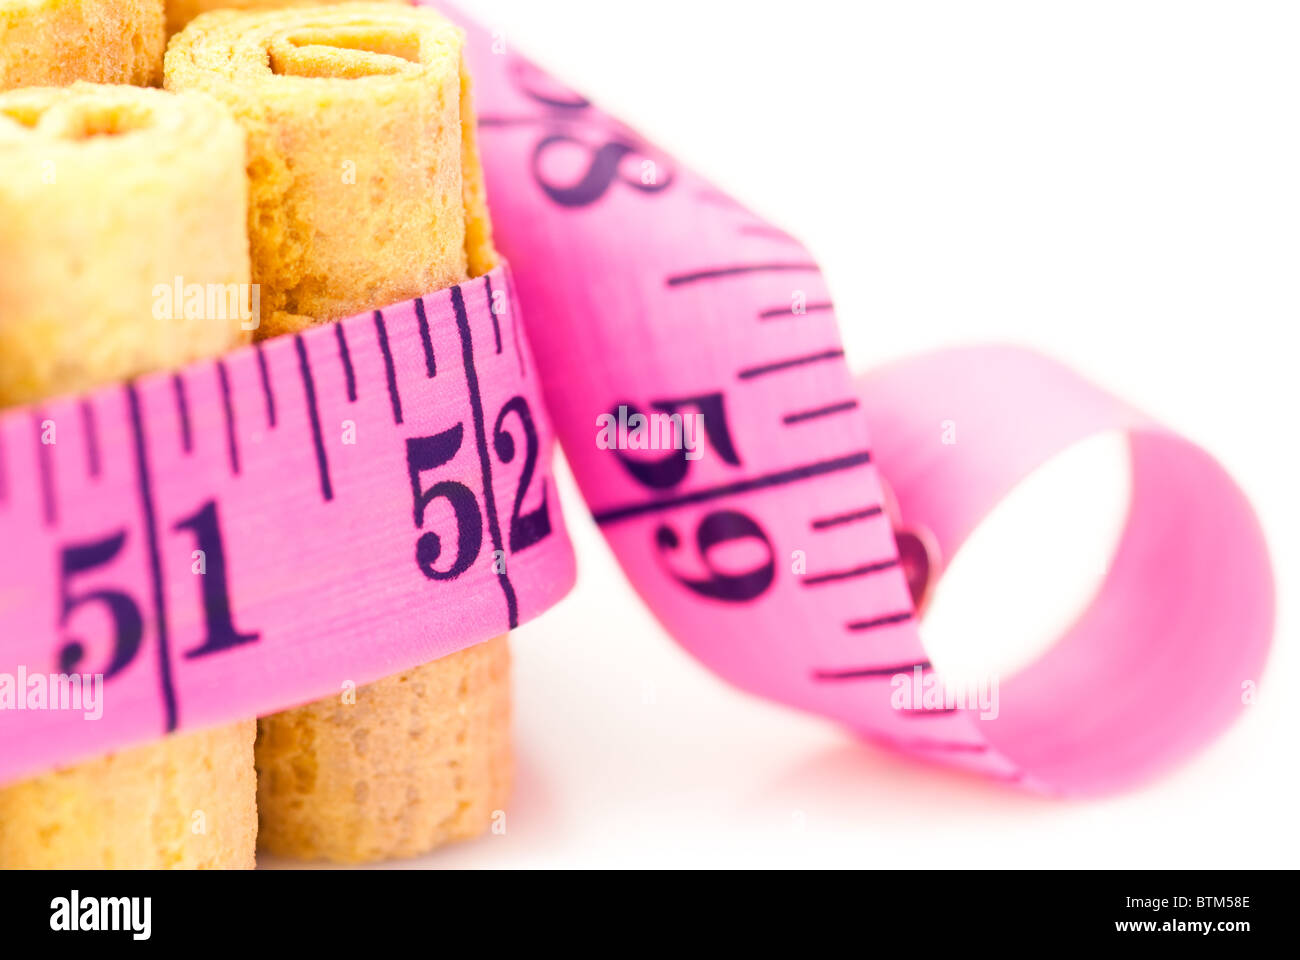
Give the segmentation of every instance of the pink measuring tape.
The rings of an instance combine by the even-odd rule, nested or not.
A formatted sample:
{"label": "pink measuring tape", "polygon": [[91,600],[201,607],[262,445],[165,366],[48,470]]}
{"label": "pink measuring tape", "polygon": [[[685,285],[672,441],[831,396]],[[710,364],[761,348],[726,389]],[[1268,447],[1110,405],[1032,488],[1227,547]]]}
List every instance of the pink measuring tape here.
{"label": "pink measuring tape", "polygon": [[[168,733],[263,714],[375,680],[503,633],[555,603],[573,585],[574,564],[550,470],[552,439],[504,267],[485,277],[433,294],[134,383],[4,413],[0,424],[0,781]],[[49,688],[50,673],[103,675],[97,719],[64,689],[65,709],[36,705],[20,677]],[[24,703],[4,703],[6,680]]]}
{"label": "pink measuring tape", "polygon": [[[522,318],[504,270],[441,293],[138,383],[6,413],[0,420],[0,675],[75,670],[106,674],[104,716],[93,723],[74,711],[0,711],[0,781],[178,730],[275,711],[442,656],[527,620],[564,595],[575,573],[549,469],[552,421],[588,503],[633,584],[667,629],[708,667],[744,689],[834,718],[898,749],[1049,792],[1078,793],[1123,787],[1181,758],[1222,728],[1241,707],[1241,684],[1257,680],[1272,636],[1272,581],[1262,534],[1243,496],[1209,456],[1042,357],[1006,348],[943,352],[853,380],[844,361],[829,293],[804,249],[516,55],[493,53],[490,35],[466,23],[489,193],[499,244],[514,266]],[[998,720],[981,720],[973,710],[895,710],[890,696],[896,677],[931,674],[913,603],[981,518],[1022,476],[1077,439],[1114,428],[1131,433],[1135,475],[1129,530],[1095,605],[1045,658],[1002,684]],[[608,449],[597,441],[603,416],[698,416],[699,459],[683,450]],[[958,421],[963,442],[940,445],[939,423]],[[40,443],[47,420],[57,426],[57,444]],[[890,519],[925,534],[895,537]],[[526,321],[537,363],[531,361],[518,320]]]}

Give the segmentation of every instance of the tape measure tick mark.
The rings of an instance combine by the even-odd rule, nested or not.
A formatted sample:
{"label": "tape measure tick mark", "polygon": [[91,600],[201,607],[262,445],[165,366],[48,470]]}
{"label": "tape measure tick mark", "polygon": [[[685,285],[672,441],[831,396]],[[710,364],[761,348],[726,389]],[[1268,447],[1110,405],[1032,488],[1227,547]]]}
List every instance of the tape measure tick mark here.
{"label": "tape measure tick mark", "polygon": [[180,374],[175,374],[172,379],[174,395],[177,409],[178,420],[181,430],[182,448],[185,454],[192,453],[192,439],[185,383]]}
{"label": "tape measure tick mark", "polygon": [[85,441],[88,474],[93,479],[98,479],[101,469],[96,420],[92,403],[87,399],[83,399],[80,404],[80,410]]}
{"label": "tape measure tick mark", "polygon": [[760,320],[765,320],[786,318],[787,319],[809,313],[833,311],[834,307],[831,302],[818,302],[804,305],[801,313],[797,313],[793,310],[791,304],[762,310],[758,315]]}
{"label": "tape measure tick mark", "polygon": [[[322,496],[325,501],[331,501],[333,497],[328,465],[320,424],[315,387],[304,342],[300,334],[295,334],[294,338],[312,432],[314,449],[317,462]],[[344,342],[340,337],[340,344]]]}
{"label": "tape measure tick mark", "polygon": [[219,360],[215,364],[220,387],[224,420],[227,438],[228,455],[232,473],[236,475],[240,474],[240,465],[233,405],[230,388],[228,372],[224,361]]}
{"label": "tape measure tick mark", "polygon": [[864,564],[850,569],[803,577],[800,581],[804,587],[809,587],[861,577],[870,575],[897,567],[901,561],[896,557],[891,559]]}
{"label": "tape measure tick mark", "polygon": [[907,673],[918,667],[927,672],[933,668],[929,660],[915,662],[889,666],[860,668],[840,670],[814,670],[813,679],[820,681],[833,681],[863,679],[875,679],[891,677],[900,673]]}
{"label": "tape measure tick mark", "polygon": [[342,323],[334,323],[334,329],[339,349],[340,360],[344,371],[347,397],[349,402],[355,402],[357,398],[357,390],[355,374],[352,364],[344,329]]}
{"label": "tape measure tick mark", "polygon": [[266,408],[268,427],[275,428],[277,420],[275,400],[268,367],[265,357],[262,343],[258,342],[254,345],[258,361],[260,377]]}
{"label": "tape measure tick mark", "polygon": [[770,272],[801,272],[806,271],[819,272],[818,265],[810,262],[799,262],[797,263],[763,263],[710,268],[689,273],[669,276],[666,280],[666,286],[674,287],[701,281],[705,281],[755,273]]}
{"label": "tape measure tick mark", "polygon": [[[157,525],[143,424],[138,393],[134,381],[128,381],[125,387],[134,444],[137,473],[137,486],[145,530],[156,622],[159,663],[159,677],[165,712],[166,731],[170,732],[176,728],[178,720],[177,704],[172,680],[161,566],[157,536]],[[181,383],[178,376],[173,382]]]}
{"label": "tape measure tick mark", "polygon": [[789,426],[824,417],[858,409],[859,403],[856,399],[852,399],[805,411],[796,412],[785,415],[782,420],[783,424]]}
{"label": "tape measure tick mark", "polygon": [[419,297],[414,300],[415,311],[417,315],[420,335],[424,353],[427,377],[432,378],[436,376],[436,360],[432,344],[428,322],[423,297]]}
{"label": "tape measure tick mark", "polygon": [[886,615],[865,620],[855,621],[846,624],[846,629],[855,632],[865,631],[909,621],[913,618],[913,614],[910,610]]}
{"label": "tape measure tick mark", "polygon": [[809,364],[836,359],[844,356],[843,349],[831,349],[812,354],[790,358],[740,370],[737,375],[739,380],[746,380],[773,373],[781,372]]}
{"label": "tape measure tick mark", "polygon": [[829,517],[813,519],[811,526],[814,531],[818,531],[828,529],[845,524],[882,515],[884,508],[880,504]]}
{"label": "tape measure tick mark", "polygon": [[37,461],[43,518],[46,526],[54,526],[57,522],[57,507],[53,479],[53,465],[50,455],[50,444],[45,444],[43,435],[44,431],[43,424],[46,418],[43,410],[37,409],[33,415],[34,419],[35,437],[37,445]]}
{"label": "tape measure tick mark", "polygon": [[395,369],[387,335],[386,327],[382,311],[374,310],[373,317],[378,341],[384,361],[387,386],[392,407],[395,424],[402,424],[403,420],[401,402],[396,377]]}

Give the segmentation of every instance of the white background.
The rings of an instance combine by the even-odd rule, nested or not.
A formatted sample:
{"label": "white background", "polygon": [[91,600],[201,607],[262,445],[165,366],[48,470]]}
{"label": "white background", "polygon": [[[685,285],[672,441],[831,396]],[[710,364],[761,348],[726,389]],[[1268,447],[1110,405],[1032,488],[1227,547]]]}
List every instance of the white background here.
{"label": "white background", "polygon": [[[857,369],[930,348],[989,339],[1031,345],[1066,362],[1216,453],[1253,499],[1270,539],[1278,577],[1279,631],[1261,696],[1232,730],[1182,769],[1138,791],[1089,802],[1048,801],[888,755],[829,724],[732,691],[682,652],[639,604],[569,484],[565,508],[580,560],[580,585],[559,608],[515,634],[519,782],[504,833],[444,851],[412,865],[451,866],[1298,866],[1296,666],[1300,410],[1296,348],[1300,282],[1300,4],[1252,2],[724,2],[720,0],[462,0],[463,7],[537,61],[810,246],[830,281],[851,362]],[[1092,451],[1041,482],[957,561],[927,627],[927,641],[954,649],[1040,640],[1083,599],[1103,564],[1124,494],[1111,450]],[[1010,642],[978,628],[1010,607],[1021,613]],[[1085,479],[1098,479],[1112,495],[1064,510]]]}

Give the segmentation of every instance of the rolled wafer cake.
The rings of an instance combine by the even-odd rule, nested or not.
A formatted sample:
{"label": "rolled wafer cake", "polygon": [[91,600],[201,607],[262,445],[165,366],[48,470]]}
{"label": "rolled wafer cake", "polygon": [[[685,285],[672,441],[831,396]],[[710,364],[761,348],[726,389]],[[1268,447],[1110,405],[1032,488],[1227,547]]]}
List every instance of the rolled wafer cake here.
{"label": "rolled wafer cake", "polygon": [[[203,13],[219,9],[231,9],[248,10],[282,8],[294,6],[313,6],[341,2],[341,0],[166,0],[166,24],[168,36],[179,31],[191,20]],[[378,2],[405,3],[408,0],[375,0]]]}
{"label": "rolled wafer cake", "polygon": [[35,85],[62,86],[77,81],[158,86],[162,78],[162,63],[166,45],[163,0],[0,0],[0,90]]}
{"label": "rolled wafer cake", "polygon": [[[249,284],[250,272],[243,209],[247,199],[242,132],[211,99],[138,88],[77,83],[64,88],[29,88],[0,95],[0,406],[89,388],[228,350],[250,338],[237,315],[220,319],[163,320],[153,309],[155,287],[182,276],[189,283]],[[252,750],[254,721],[172,737],[0,788],[0,867],[251,867],[254,861],[256,818]]]}
{"label": "rolled wafer cake", "polygon": [[[459,30],[431,10],[351,2],[337,6],[203,14],[172,39],[165,66],[168,89],[205,91],[225,103],[248,132],[249,224],[254,280],[261,284],[262,337],[339,319],[456,284],[495,265]],[[505,801],[510,782],[508,646],[503,636],[363,688],[351,699],[333,698],[261,719],[256,750],[259,782],[260,846],[278,855],[351,862],[415,855],[448,841],[481,833]]]}

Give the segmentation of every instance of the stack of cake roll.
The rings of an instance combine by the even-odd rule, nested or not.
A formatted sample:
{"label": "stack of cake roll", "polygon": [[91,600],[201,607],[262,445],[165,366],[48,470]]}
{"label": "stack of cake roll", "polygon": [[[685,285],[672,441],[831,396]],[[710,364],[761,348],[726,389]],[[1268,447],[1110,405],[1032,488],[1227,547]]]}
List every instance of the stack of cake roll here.
{"label": "stack of cake roll", "polygon": [[[425,294],[485,273],[496,265],[459,29],[431,10],[380,2],[329,4],[196,0],[59,0],[0,0],[0,87],[0,137],[0,405],[25,403],[220,354],[248,340],[239,320],[194,324],[155,320],[150,307],[153,285],[176,276],[223,284],[260,285],[259,339],[291,333]],[[251,867],[257,847],[280,856],[354,863],[411,855],[484,832],[506,801],[511,780],[509,654],[504,635],[341,696],[222,728],[176,735],[0,788],[0,867]],[[192,831],[193,813],[204,811],[205,832]],[[58,177],[42,176],[52,160]]]}

